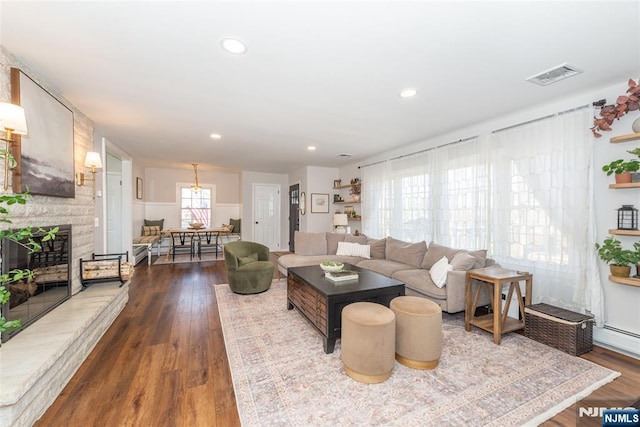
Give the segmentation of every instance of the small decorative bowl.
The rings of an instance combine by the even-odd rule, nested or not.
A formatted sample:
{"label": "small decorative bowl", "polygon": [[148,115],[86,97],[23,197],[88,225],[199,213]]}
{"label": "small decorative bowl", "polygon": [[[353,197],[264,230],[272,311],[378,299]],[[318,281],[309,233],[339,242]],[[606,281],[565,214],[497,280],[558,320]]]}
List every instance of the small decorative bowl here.
{"label": "small decorative bowl", "polygon": [[190,228],[197,229],[203,228],[204,226],[204,224],[203,223],[195,222],[190,224]]}
{"label": "small decorative bowl", "polygon": [[341,262],[330,262],[326,261],[320,264],[321,269],[324,271],[329,272],[333,272],[340,271],[344,268],[344,264]]}

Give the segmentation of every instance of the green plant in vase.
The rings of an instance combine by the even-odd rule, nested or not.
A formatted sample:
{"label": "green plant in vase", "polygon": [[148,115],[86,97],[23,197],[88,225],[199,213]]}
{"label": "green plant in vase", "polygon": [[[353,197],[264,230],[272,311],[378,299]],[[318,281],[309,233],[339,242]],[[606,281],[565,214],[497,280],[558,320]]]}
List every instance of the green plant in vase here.
{"label": "green plant in vase", "polygon": [[595,246],[601,259],[605,262],[610,265],[611,275],[619,277],[629,277],[631,268],[630,265],[635,264],[640,260],[638,251],[634,244],[635,250],[628,250],[623,248],[620,241],[613,237],[609,236],[604,240],[602,244],[596,243]]}
{"label": "green plant in vase", "polygon": [[606,173],[608,177],[609,175],[615,174],[617,184],[618,183],[627,183],[631,182],[631,174],[639,171],[640,169],[640,161],[633,159],[626,161],[622,159],[617,160],[613,161],[606,165],[602,166],[602,171]]}

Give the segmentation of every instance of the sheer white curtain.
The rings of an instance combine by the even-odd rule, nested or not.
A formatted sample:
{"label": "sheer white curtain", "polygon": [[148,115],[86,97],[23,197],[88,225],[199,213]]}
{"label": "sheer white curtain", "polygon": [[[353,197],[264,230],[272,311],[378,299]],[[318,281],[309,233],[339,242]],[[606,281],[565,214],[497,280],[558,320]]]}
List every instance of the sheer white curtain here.
{"label": "sheer white curtain", "polygon": [[598,264],[594,251],[595,219],[591,181],[593,162],[593,139],[589,132],[591,112],[587,107],[495,133],[491,141],[497,155],[494,160],[497,170],[496,175],[501,177],[496,186],[496,216],[507,221],[495,220],[492,254],[502,264],[532,272],[534,276],[534,301],[544,302],[576,311],[590,310],[596,317],[597,323],[602,324],[604,311]]}
{"label": "sheer white curtain", "polygon": [[487,248],[491,256],[505,266],[534,273],[534,302],[544,302],[576,311],[588,309],[595,315],[598,323],[602,323],[603,305],[597,258],[593,249],[595,241],[593,200],[591,178],[593,139],[589,132],[591,111],[583,108],[466,141],[365,167],[363,171],[363,232],[372,237],[392,236],[407,241],[435,241],[445,245],[470,249]]}

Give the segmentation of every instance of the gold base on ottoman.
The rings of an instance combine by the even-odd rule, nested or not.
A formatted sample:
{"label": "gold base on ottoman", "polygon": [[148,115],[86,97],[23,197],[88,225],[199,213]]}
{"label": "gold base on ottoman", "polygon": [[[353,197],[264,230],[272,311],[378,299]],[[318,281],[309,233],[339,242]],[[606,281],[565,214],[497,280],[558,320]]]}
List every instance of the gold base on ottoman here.
{"label": "gold base on ottoman", "polygon": [[439,362],[439,358],[433,361],[418,361],[406,358],[396,353],[395,358],[398,362],[408,367],[413,369],[424,370],[428,370],[433,369],[438,366]]}
{"label": "gold base on ottoman", "polygon": [[392,372],[385,373],[377,375],[368,375],[359,373],[354,371],[346,366],[343,366],[345,372],[348,376],[357,381],[368,384],[373,384],[380,383],[386,381],[390,377]]}

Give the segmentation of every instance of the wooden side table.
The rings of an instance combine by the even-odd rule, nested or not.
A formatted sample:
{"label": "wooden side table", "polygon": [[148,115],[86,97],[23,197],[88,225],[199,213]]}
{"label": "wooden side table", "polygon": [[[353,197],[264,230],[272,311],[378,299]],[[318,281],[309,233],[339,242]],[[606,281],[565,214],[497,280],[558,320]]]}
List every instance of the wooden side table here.
{"label": "wooden side table", "polygon": [[[494,344],[500,344],[502,334],[525,328],[524,307],[531,305],[532,287],[532,274],[511,270],[496,266],[467,271],[466,280],[465,309],[465,330],[470,331],[472,325],[493,333],[493,340]],[[480,293],[484,287],[489,295],[493,313],[476,317],[475,310]],[[508,309],[515,289],[522,319],[515,319],[508,316]],[[502,287],[509,284],[509,289],[505,304],[504,311],[502,307]],[[523,304],[519,281],[526,281],[525,300]],[[480,282],[474,295],[472,295],[472,283],[474,279]],[[491,285],[493,294],[488,291]]]}

